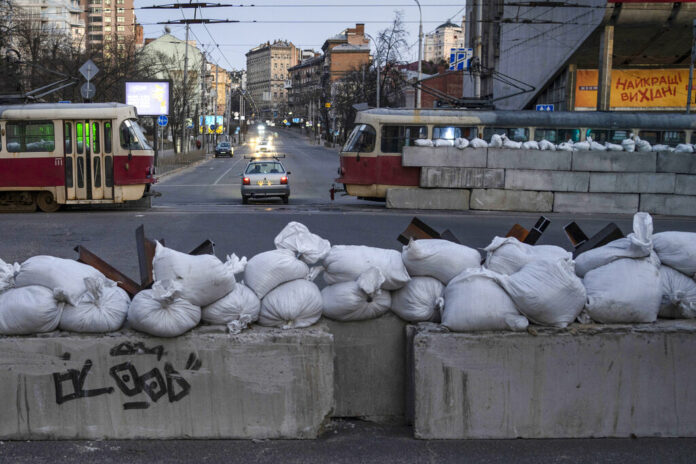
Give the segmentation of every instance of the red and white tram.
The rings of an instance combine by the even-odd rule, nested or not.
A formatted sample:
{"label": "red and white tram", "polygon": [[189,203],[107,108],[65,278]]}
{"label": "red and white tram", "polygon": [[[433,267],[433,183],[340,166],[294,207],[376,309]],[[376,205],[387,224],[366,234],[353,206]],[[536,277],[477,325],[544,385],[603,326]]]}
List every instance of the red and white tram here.
{"label": "red and white tram", "polygon": [[137,122],[137,115],[134,106],[116,103],[97,103],[93,104],[27,104],[0,106],[0,211],[33,211],[37,208],[47,212],[57,211],[62,204],[96,204],[121,203],[139,200],[150,194],[150,187],[154,180],[154,153]]}

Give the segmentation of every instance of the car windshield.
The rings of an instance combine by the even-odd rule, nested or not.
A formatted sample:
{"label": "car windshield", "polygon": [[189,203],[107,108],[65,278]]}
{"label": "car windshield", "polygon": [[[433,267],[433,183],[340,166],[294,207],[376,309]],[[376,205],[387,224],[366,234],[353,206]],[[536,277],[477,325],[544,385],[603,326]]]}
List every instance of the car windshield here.
{"label": "car windshield", "polygon": [[253,162],[248,165],[246,171],[247,174],[267,174],[284,173],[285,171],[282,165],[278,162]]}
{"label": "car windshield", "polygon": [[218,144],[218,146],[221,148],[229,148],[230,146],[230,144],[226,142],[223,142]]}

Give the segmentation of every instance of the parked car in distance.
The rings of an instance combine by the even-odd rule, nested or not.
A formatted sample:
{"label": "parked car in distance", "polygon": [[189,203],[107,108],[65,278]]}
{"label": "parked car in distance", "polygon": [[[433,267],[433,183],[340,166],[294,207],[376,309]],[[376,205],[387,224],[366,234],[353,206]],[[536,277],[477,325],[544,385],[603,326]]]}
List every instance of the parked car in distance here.
{"label": "parked car in distance", "polygon": [[250,198],[280,197],[285,204],[289,203],[290,189],[288,177],[291,173],[286,171],[281,162],[276,158],[253,158],[248,164],[242,176],[241,191],[242,203],[247,204]]}
{"label": "parked car in distance", "polygon": [[215,149],[215,157],[223,156],[227,156],[232,157],[234,152],[233,148],[229,142],[222,142],[218,143]]}

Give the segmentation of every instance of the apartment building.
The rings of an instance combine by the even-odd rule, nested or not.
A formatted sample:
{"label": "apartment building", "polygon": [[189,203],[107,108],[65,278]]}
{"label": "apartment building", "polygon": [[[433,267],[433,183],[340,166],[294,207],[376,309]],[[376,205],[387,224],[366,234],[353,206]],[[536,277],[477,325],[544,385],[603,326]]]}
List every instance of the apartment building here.
{"label": "apartment building", "polygon": [[134,41],[139,47],[143,42],[142,26],[136,24],[136,17],[134,13],[134,0],[79,0],[86,26],[86,44],[88,49],[96,51],[107,51],[115,45],[116,50],[124,50],[128,41]]}
{"label": "apartment building", "polygon": [[457,25],[448,21],[437,27],[434,32],[425,35],[424,40],[423,60],[437,63],[442,60],[449,61],[450,51],[453,48],[461,48],[465,47],[465,17],[462,17],[462,25]]}
{"label": "apartment building", "polygon": [[77,40],[81,39],[85,32],[85,21],[82,14],[83,13],[78,0],[15,0],[12,5],[20,10],[21,14],[30,18],[35,21],[41,22],[46,28],[55,32],[62,33],[70,36]]}
{"label": "apartment building", "polygon": [[289,78],[288,68],[297,64],[300,51],[290,41],[276,40],[272,42],[266,42],[246,52],[247,64],[247,89],[254,101],[261,114],[257,115],[264,119],[271,119],[278,116],[279,112],[283,112],[287,107],[287,95],[286,82]]}

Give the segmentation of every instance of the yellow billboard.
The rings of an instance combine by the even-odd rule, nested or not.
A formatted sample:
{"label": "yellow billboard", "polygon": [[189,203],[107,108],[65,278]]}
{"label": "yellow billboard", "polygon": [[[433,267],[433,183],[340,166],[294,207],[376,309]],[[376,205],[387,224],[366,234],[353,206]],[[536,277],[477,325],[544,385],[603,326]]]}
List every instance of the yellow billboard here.
{"label": "yellow billboard", "polygon": [[[685,110],[688,93],[688,69],[633,69],[629,70],[612,70],[611,81],[610,110]],[[577,70],[575,98],[575,110],[596,110],[597,100],[598,70]],[[696,103],[696,90],[692,95],[692,104]]]}

